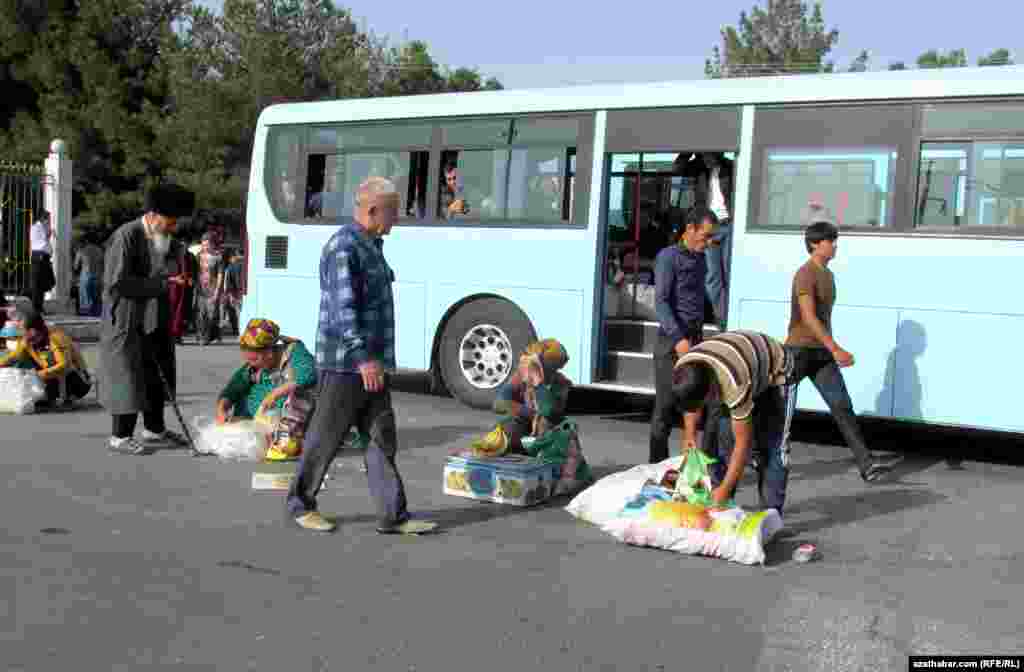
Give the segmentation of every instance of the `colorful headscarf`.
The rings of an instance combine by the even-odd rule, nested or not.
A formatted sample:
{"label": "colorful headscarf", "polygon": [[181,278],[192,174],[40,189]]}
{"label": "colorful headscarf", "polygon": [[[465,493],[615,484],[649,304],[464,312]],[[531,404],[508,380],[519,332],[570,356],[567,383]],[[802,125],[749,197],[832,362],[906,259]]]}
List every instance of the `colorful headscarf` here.
{"label": "colorful headscarf", "polygon": [[539,366],[543,377],[542,382],[550,380],[553,374],[564,367],[569,360],[568,354],[565,348],[557,339],[549,338],[533,342],[528,345],[521,357]]}
{"label": "colorful headscarf", "polygon": [[266,319],[254,318],[248,322],[239,340],[242,350],[257,351],[265,350],[277,344],[282,340],[279,327],[275,322]]}

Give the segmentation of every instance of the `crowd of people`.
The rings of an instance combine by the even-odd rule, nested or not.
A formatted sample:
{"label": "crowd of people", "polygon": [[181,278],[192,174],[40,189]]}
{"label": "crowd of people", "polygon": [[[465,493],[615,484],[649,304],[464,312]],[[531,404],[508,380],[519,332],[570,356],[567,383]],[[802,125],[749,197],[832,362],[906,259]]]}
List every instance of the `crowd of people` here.
{"label": "crowd of people", "polygon": [[[736,330],[704,339],[709,241],[722,234],[715,210],[698,204],[689,210],[672,243],[656,255],[658,338],[655,354],[656,403],[651,425],[649,463],[667,460],[669,433],[681,425],[683,454],[696,448],[715,459],[712,499],[719,504],[732,500],[748,461],[753,457],[762,506],[783,512],[789,470],[788,437],[799,382],[809,377],[827,402],[856,458],[864,481],[875,481],[887,468],[872,456],[859,430],[840,370],[855,361],[836,341],[830,328],[836,281],[828,267],[837,250],[838,229],[818,212],[805,230],[808,261],[794,273],[788,336],[784,344],[762,333]],[[391,180],[370,177],[357,188],[354,221],[343,223],[325,245],[321,257],[319,318],[314,348],[283,334],[273,319],[253,318],[238,334],[241,362],[216,399],[216,424],[224,426],[238,420],[264,418],[273,428],[267,459],[296,460],[295,477],[284,503],[291,519],[303,529],[328,533],[336,524],[318,511],[317,498],[330,465],[351,432],[359,438],[381,533],[418,534],[435,530],[435,523],[416,519],[409,512],[403,481],[396,464],[397,432],[391,390],[395,361],[394,274],[383,253],[383,243],[399,216],[400,196]],[[194,211],[194,194],[176,185],[159,185],[147,193],[144,214],[113,232],[100,259],[89,239],[78,255],[83,287],[101,287],[103,311],[100,345],[101,402],[111,415],[110,452],[143,456],[161,447],[188,448],[188,438],[167,427],[163,410],[176,391],[175,349],[188,319],[182,309],[194,294],[197,330],[202,343],[220,338],[218,310],[239,308],[240,284],[223,257],[221,232],[208,231],[195,258],[174,238],[178,220]],[[559,493],[573,492],[593,481],[575,427],[566,414],[571,381],[559,372],[570,356],[556,338],[531,342],[510,379],[499,389],[493,409],[501,418],[474,450],[479,454],[540,453],[563,464]],[[0,364],[35,370],[46,385],[46,405],[82,397],[93,384],[76,345],[59,329],[49,327],[33,304],[16,310],[17,343]],[[144,424],[138,439],[135,430],[140,413]]]}
{"label": "crowd of people", "polygon": [[839,232],[824,212],[814,211],[805,227],[804,242],[809,259],[795,272],[790,295],[791,312],[785,343],[762,333],[742,330],[726,332],[705,339],[703,326],[708,242],[719,224],[715,212],[698,206],[687,213],[677,242],[660,252],[657,259],[658,342],[655,351],[656,399],[650,434],[650,463],[668,459],[668,437],[675,422],[682,416],[684,452],[698,446],[698,427],[703,426],[699,449],[717,461],[712,478],[716,503],[731,499],[750,459],[758,472],[758,488],[762,506],[782,513],[789,473],[789,435],[799,384],[809,377],[828,406],[856,460],[863,481],[877,482],[891,467],[872,455],[860,430],[841,370],[856,363],[853,356],[841,347],[833,335],[831,318],[836,296],[835,278],[828,266],[837,254]]}

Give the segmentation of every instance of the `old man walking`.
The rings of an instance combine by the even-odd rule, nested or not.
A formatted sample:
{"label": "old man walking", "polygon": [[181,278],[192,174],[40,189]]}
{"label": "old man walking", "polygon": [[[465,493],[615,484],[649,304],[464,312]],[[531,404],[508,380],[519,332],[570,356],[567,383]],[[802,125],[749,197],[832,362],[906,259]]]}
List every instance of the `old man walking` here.
{"label": "old man walking", "polygon": [[[173,393],[176,379],[174,344],[169,327],[171,319],[169,287],[187,282],[182,275],[169,275],[166,264],[178,217],[191,214],[194,208],[194,194],[176,185],[163,184],[147,192],[143,216],[122,226],[112,234],[105,257],[103,309],[100,348],[102,378],[101,401],[112,415],[112,435],[108,445],[112,452],[142,456],[160,447],[185,447],[189,444],[181,434],[167,430],[164,419],[165,390],[160,375],[160,368]],[[143,413],[144,427],[140,441],[133,438],[139,412]]]}

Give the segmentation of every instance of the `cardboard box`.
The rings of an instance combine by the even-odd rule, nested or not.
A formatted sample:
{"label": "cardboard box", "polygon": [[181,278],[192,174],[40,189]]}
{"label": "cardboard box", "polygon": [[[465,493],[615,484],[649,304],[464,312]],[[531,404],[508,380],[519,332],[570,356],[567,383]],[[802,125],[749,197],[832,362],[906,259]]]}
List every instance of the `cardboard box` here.
{"label": "cardboard box", "polygon": [[448,457],[444,466],[443,483],[445,494],[485,501],[522,506],[530,506],[544,501],[551,497],[561,471],[561,465],[522,455],[510,455],[494,458],[479,458],[467,453]]}

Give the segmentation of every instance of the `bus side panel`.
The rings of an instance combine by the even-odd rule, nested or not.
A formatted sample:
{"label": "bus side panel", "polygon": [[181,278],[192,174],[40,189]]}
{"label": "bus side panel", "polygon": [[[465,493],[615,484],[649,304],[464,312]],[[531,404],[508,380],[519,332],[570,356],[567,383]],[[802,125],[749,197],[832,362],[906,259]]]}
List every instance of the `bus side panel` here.
{"label": "bus side panel", "polygon": [[1015,345],[1024,342],[1024,317],[1018,316],[922,311],[902,311],[897,348],[893,354],[896,396],[895,415],[906,419],[925,419],[933,422],[959,424],[966,422],[976,427],[1024,432],[1024,415],[1021,411],[1019,354]]}
{"label": "bus side panel", "polygon": [[[1024,301],[1013,282],[1024,254],[1024,241],[848,235],[840,237],[839,254],[830,266],[836,276],[837,300],[833,313],[833,332],[838,342],[856,357],[856,365],[842,370],[856,411],[908,420],[1008,431],[1022,431],[1022,419],[1007,390],[1009,382],[1024,379],[1024,359],[1002,356],[1008,346],[1024,336]],[[793,275],[808,258],[801,235],[746,233],[739,238],[732,259],[732,303],[739,310],[730,317],[730,328],[754,328],[780,340],[786,337]],[[810,384],[803,383],[798,407],[824,411],[824,405]]]}
{"label": "bus side panel", "polygon": [[556,338],[560,340],[571,358],[562,373],[575,382],[579,381],[585,361],[583,330],[589,323],[585,318],[583,291],[534,289],[463,283],[437,283],[430,286],[428,334],[434,334],[448,310],[466,297],[476,294],[491,294],[503,297],[518,306],[530,320],[539,338]]}
{"label": "bus side panel", "polygon": [[279,326],[283,335],[300,339],[311,353],[315,353],[320,297],[318,283],[307,276],[275,275],[271,277],[261,275],[258,279],[259,290],[257,302],[259,314],[253,316],[274,320]]}
{"label": "bus side panel", "polygon": [[428,335],[426,327],[427,288],[425,283],[420,282],[398,281],[396,271],[396,280],[393,286],[395,309],[396,364],[398,368],[423,370],[428,369],[432,332]]}
{"label": "bus side panel", "polygon": [[[891,366],[887,366],[897,345],[898,310],[864,308],[836,305],[833,320],[834,333],[844,335],[840,344],[855,356],[855,366],[843,368],[843,376],[855,410],[859,414],[891,416],[893,405],[893,372]],[[784,342],[790,311],[790,301],[742,300],[740,304],[739,328],[763,332]],[[827,411],[827,406],[810,379],[805,379],[798,390],[798,408],[806,410]]]}

